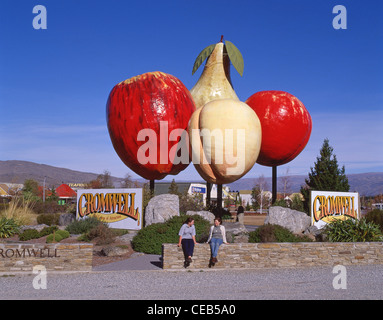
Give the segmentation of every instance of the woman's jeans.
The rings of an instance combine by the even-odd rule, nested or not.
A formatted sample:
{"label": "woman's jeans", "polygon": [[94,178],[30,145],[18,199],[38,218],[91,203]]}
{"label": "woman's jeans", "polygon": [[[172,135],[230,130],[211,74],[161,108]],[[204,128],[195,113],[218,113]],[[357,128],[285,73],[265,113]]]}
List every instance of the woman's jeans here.
{"label": "woman's jeans", "polygon": [[194,243],[193,239],[182,239],[181,242],[182,248],[184,253],[185,261],[189,256],[193,256],[194,247]]}
{"label": "woman's jeans", "polygon": [[210,242],[211,254],[213,258],[216,258],[218,254],[218,250],[220,245],[223,243],[223,239],[217,238],[212,238]]}

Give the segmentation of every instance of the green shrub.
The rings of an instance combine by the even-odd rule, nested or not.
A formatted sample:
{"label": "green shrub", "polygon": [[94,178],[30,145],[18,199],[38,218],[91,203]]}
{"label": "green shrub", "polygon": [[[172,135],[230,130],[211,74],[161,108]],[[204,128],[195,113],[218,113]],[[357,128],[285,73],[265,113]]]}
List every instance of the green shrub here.
{"label": "green shrub", "polygon": [[[178,234],[181,227],[188,216],[183,215],[174,217],[163,223],[152,224],[140,230],[137,235],[133,238],[132,245],[134,250],[137,251],[152,254],[161,254],[162,250],[162,243],[178,243],[179,238]],[[210,225],[208,221],[197,215],[191,216],[195,220],[196,236],[196,242],[205,242],[209,233],[209,229]]]}
{"label": "green shrub", "polygon": [[288,229],[278,225],[269,224],[265,224],[256,229],[256,230],[249,233],[249,243],[270,242],[311,242],[312,240],[305,236],[299,236],[295,235]]}
{"label": "green shrub", "polygon": [[54,233],[48,235],[48,236],[46,239],[46,243],[60,242],[62,240],[69,237],[70,236],[69,232],[65,230],[60,230],[54,231]]}
{"label": "green shrub", "polygon": [[366,214],[365,217],[366,221],[368,222],[372,222],[378,225],[379,225],[380,230],[383,232],[383,210],[375,209]]}
{"label": "green shrub", "polygon": [[49,226],[51,227],[46,227],[41,230],[40,232],[34,229],[27,229],[22,232],[19,236],[19,240],[24,241],[28,241],[28,240],[40,238],[48,235],[49,237],[54,232],[61,237],[60,241],[70,236],[69,232],[64,230],[59,230],[57,226]]}
{"label": "green shrub", "polygon": [[40,234],[37,230],[33,229],[25,229],[19,236],[19,240],[24,241],[28,241],[28,240],[40,238]]}
{"label": "green shrub", "polygon": [[292,197],[292,202],[290,207],[292,210],[296,210],[302,212],[304,212],[304,203],[301,198],[298,194],[297,194]]}
{"label": "green shrub", "polygon": [[52,226],[43,228],[39,233],[39,237],[47,236],[48,235],[52,233],[57,230],[58,230],[58,227],[55,225]]}
{"label": "green shrub", "polygon": [[104,224],[101,221],[94,217],[87,217],[87,218],[79,220],[74,221],[66,227],[66,230],[71,234],[81,234],[89,232],[91,229],[101,224]]}
{"label": "green shrub", "polygon": [[232,218],[233,217],[229,214],[226,214],[222,216],[222,220],[231,220]]}
{"label": "green shrub", "polygon": [[59,242],[63,239],[61,235],[57,233],[53,233],[55,234],[50,234],[46,239],[46,243],[50,243]]}
{"label": "green shrub", "polygon": [[69,237],[70,237],[70,233],[68,231],[59,229],[60,230],[55,231],[55,233],[60,235],[63,239],[65,239]]}
{"label": "green shrub", "polygon": [[0,220],[0,238],[6,238],[10,237],[19,232],[19,226],[17,222],[12,218],[9,219],[5,217],[2,217]]}
{"label": "green shrub", "polygon": [[48,213],[46,214],[39,214],[37,217],[37,223],[40,224],[45,224],[49,226],[56,225],[60,224],[59,223],[59,220],[60,214],[54,213]]}
{"label": "green shrub", "polygon": [[372,222],[368,222],[366,219],[356,220],[350,218],[344,221],[339,219],[335,219],[325,227],[324,232],[327,236],[329,242],[362,242],[383,241],[383,235],[378,225]]}
{"label": "green shrub", "polygon": [[288,206],[285,200],[283,199],[279,199],[275,200],[275,201],[272,206],[278,206],[282,207],[287,208]]}
{"label": "green shrub", "polygon": [[82,238],[83,241],[90,241],[94,240],[96,241],[96,245],[104,245],[113,243],[115,239],[115,234],[112,229],[111,229],[105,224],[99,224],[87,232]]}

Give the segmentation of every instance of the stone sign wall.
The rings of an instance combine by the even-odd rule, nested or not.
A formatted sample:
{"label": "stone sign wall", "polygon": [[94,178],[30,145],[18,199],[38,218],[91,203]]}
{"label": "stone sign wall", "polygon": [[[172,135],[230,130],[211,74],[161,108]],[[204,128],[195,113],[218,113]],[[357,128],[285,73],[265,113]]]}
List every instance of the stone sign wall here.
{"label": "stone sign wall", "polygon": [[32,273],[34,266],[41,265],[45,267],[47,271],[81,271],[83,272],[92,270],[93,248],[93,244],[84,244],[80,243],[74,244],[62,244],[58,243],[52,244],[35,244],[13,243],[0,243],[0,274],[13,274],[22,272],[27,273]]}
{"label": "stone sign wall", "polygon": [[[383,242],[351,243],[309,242],[307,243],[236,243],[225,245],[221,245],[218,254],[218,262],[213,268],[254,268],[287,267],[324,266],[360,264],[383,264]],[[183,269],[183,263],[184,261],[182,249],[175,244],[163,244],[163,269]],[[196,244],[194,251],[193,261],[188,269],[201,269],[208,268],[210,256],[210,248],[209,244]]]}

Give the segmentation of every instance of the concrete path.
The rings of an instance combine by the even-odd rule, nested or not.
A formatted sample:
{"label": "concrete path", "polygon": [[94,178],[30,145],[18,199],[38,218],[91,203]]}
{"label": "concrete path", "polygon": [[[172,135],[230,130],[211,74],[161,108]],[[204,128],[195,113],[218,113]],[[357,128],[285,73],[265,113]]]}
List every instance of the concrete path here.
{"label": "concrete path", "polygon": [[93,271],[113,271],[144,270],[162,270],[161,255],[146,254],[138,256],[129,258],[129,259],[119,261],[111,263],[98,266],[93,268]]}
{"label": "concrete path", "polygon": [[[190,271],[192,272],[154,270],[57,274],[47,273],[46,289],[35,289],[34,285],[38,276],[34,274],[26,276],[0,277],[0,300],[24,300],[28,299],[39,300],[67,299],[76,300],[127,300],[131,302],[127,310],[134,309],[140,316],[145,315],[148,309],[139,308],[136,300],[183,300],[192,302],[193,299],[201,300],[201,304],[209,304],[212,299],[222,304],[227,300],[251,300],[264,299],[276,300],[292,299],[315,300],[315,313],[326,314],[326,306],[322,300],[343,300],[366,299],[383,300],[383,265],[367,265],[365,266],[347,266],[342,283],[347,285],[343,288],[337,288],[334,284],[339,284],[339,273],[335,273],[332,267],[293,268],[287,269],[235,270]],[[240,318],[245,318],[248,311],[254,312],[254,303],[252,302],[245,308],[241,309],[239,304],[235,316],[243,314]],[[344,315],[344,310],[348,311],[358,309],[359,304],[352,308],[345,308],[341,305],[335,303],[330,306],[335,306],[342,312],[339,316]],[[269,307],[263,301],[258,307],[262,309]],[[19,309],[25,309],[30,313],[33,308],[26,308],[20,305]],[[89,308],[84,311],[96,310],[100,313],[100,308]],[[289,303],[291,315],[297,311],[292,307]],[[168,307],[180,302],[167,303]],[[156,302],[149,302],[153,307]]]}

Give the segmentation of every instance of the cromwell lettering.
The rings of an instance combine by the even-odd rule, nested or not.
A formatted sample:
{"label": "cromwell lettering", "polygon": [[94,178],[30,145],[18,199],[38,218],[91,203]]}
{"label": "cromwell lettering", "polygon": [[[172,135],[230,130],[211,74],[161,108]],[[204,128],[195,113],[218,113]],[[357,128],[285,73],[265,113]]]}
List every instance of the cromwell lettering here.
{"label": "cromwell lettering", "polygon": [[92,212],[99,212],[97,211],[101,210],[100,205],[100,194],[96,193],[93,198],[93,203]]}
{"label": "cromwell lettering", "polygon": [[[31,250],[27,249],[29,256],[32,256],[33,253],[34,258],[35,256],[36,258],[40,249],[34,250],[36,249],[29,249]],[[31,253],[32,251],[32,254]]]}
{"label": "cromwell lettering", "polygon": [[50,248],[42,249],[27,249],[23,248],[25,249],[0,249],[0,256],[3,258],[14,258],[12,257],[19,258],[33,257],[38,258],[59,258],[60,256],[57,251],[59,249],[54,249],[53,253]]}
{"label": "cromwell lettering", "polygon": [[354,197],[348,196],[329,196],[326,198],[325,196],[317,195],[314,199],[313,204],[312,202],[314,220],[317,221],[328,216],[333,215],[344,215],[349,216],[355,218],[357,217],[357,211],[355,207]]}
{"label": "cromwell lettering", "polygon": [[87,194],[86,195],[86,199],[87,201],[85,205],[86,209],[86,214],[91,213],[93,208],[93,195],[89,193]]}
{"label": "cromwell lettering", "polygon": [[121,213],[126,215],[128,214],[128,210],[129,206],[128,207],[129,199],[129,193],[124,193],[122,194],[123,198],[123,210],[121,210]]}
{"label": "cromwell lettering", "polygon": [[[8,249],[5,251],[5,255],[8,259],[9,258],[13,257],[15,253],[13,249]],[[8,254],[8,252],[11,252],[12,254],[10,257]]]}
{"label": "cromwell lettering", "polygon": [[[103,213],[104,212],[117,213],[127,215],[133,218],[138,219],[138,209],[134,210],[135,198],[135,193],[130,194],[128,193],[108,193],[104,195],[103,193],[94,195],[90,194],[83,194],[79,199],[79,211],[81,217],[97,212]],[[84,213],[80,210],[83,206],[82,202],[84,197],[86,201],[85,206],[86,209]]]}
{"label": "cromwell lettering", "polygon": [[20,252],[17,248],[16,251],[16,257],[25,257],[25,248]]}
{"label": "cromwell lettering", "polygon": [[85,195],[83,194],[82,194],[79,199],[78,202],[78,210],[80,217],[82,217],[86,214],[82,211],[82,200]]}
{"label": "cromwell lettering", "polygon": [[98,203],[99,201],[98,212],[103,212],[101,211],[105,210],[105,212],[109,211],[109,207],[108,194],[104,197],[104,195],[103,193],[99,194]]}
{"label": "cromwell lettering", "polygon": [[111,203],[110,212],[112,213],[116,212],[116,208],[118,200],[118,195],[114,193],[112,194],[111,195]]}
{"label": "cromwell lettering", "polygon": [[319,197],[321,198],[321,205],[319,209],[320,209],[321,213],[321,218],[322,218],[328,215],[327,204],[326,197],[324,196]]}

